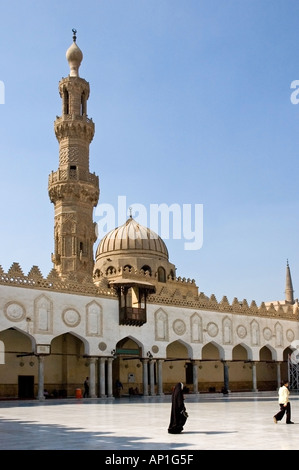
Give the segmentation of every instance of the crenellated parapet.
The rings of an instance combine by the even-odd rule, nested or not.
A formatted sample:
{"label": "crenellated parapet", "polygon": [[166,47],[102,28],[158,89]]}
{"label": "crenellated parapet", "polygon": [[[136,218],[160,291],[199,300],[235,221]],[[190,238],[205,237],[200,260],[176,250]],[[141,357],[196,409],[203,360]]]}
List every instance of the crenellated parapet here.
{"label": "crenellated parapet", "polygon": [[201,291],[196,298],[193,296],[186,296],[177,288],[174,293],[167,289],[161,289],[158,293],[148,296],[148,302],[151,303],[165,304],[203,310],[214,311],[227,314],[227,313],[252,316],[287,319],[299,321],[299,307],[297,302],[293,305],[282,305],[282,304],[275,306],[272,302],[268,307],[263,301],[259,308],[254,300],[249,305],[246,299],[239,301],[236,297],[230,305],[226,296],[225,295],[219,303],[213,293],[209,298]]}
{"label": "crenellated parapet", "polygon": [[74,293],[82,295],[104,296],[111,297],[116,297],[114,290],[109,288],[103,283],[97,286],[92,282],[90,280],[88,274],[84,280],[78,279],[75,273],[70,273],[65,280],[62,280],[56,270],[53,268],[46,278],[43,277],[40,270],[37,266],[33,266],[27,275],[24,274],[19,264],[14,262],[6,274],[1,265],[0,268],[0,285],[7,285],[17,287],[29,288],[61,292],[70,293]]}
{"label": "crenellated parapet", "polygon": [[268,303],[262,302],[259,307],[254,300],[249,305],[246,299],[239,301],[236,296],[230,304],[225,295],[219,302],[214,294],[209,297],[202,292],[198,293],[196,284],[193,280],[181,278],[175,278],[165,283],[158,282],[155,277],[146,272],[140,273],[133,269],[123,268],[119,270],[111,269],[104,277],[99,274],[94,276],[94,283],[87,274],[86,279],[77,278],[76,273],[70,273],[66,279],[62,280],[54,267],[45,279],[37,266],[33,266],[26,276],[22,270],[19,264],[14,262],[6,274],[0,264],[0,285],[6,285],[55,291],[60,292],[76,293],[83,295],[104,296],[112,298],[118,298],[113,287],[109,288],[109,282],[120,278],[130,280],[139,280],[152,283],[156,288],[156,293],[150,294],[147,299],[148,303],[167,305],[203,310],[213,311],[221,313],[294,320],[299,321],[299,306],[297,301],[293,304],[286,304],[282,302]]}

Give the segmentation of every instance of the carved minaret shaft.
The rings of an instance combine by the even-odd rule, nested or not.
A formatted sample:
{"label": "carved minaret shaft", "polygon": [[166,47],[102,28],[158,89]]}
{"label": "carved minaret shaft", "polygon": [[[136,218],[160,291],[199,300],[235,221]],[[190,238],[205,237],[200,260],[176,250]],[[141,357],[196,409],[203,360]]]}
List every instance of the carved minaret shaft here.
{"label": "carved minaret shaft", "polygon": [[48,188],[50,200],[54,205],[54,253],[51,258],[55,268],[62,278],[66,278],[71,273],[75,273],[79,280],[87,276],[92,277],[94,264],[93,247],[96,240],[95,225],[93,221],[93,209],[97,204],[99,197],[99,180],[97,176],[89,172],[89,147],[94,135],[94,122],[87,117],[87,102],[89,95],[89,83],[80,77],[78,72],[83,56],[81,51],[76,43],[76,31],[74,30],[73,43],[67,51],[66,56],[70,66],[70,75],[59,82],[59,92],[62,99],[62,115],[56,119],[54,124],[55,134],[59,144],[59,167],[57,171],[50,174]]}
{"label": "carved minaret shaft", "polygon": [[285,299],[287,303],[294,304],[294,293],[291,276],[289,265],[287,260],[286,277],[286,282]]}

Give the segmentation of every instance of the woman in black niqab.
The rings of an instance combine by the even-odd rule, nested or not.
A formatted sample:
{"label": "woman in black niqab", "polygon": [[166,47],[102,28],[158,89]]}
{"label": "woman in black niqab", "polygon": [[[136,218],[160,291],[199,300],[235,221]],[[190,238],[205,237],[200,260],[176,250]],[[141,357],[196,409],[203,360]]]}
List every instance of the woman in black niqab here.
{"label": "woman in black niqab", "polygon": [[178,433],[182,432],[186,419],[182,413],[183,410],[185,410],[183,390],[183,383],[177,383],[174,388],[172,394],[172,404],[171,411],[170,422],[168,430],[168,433],[178,434]]}

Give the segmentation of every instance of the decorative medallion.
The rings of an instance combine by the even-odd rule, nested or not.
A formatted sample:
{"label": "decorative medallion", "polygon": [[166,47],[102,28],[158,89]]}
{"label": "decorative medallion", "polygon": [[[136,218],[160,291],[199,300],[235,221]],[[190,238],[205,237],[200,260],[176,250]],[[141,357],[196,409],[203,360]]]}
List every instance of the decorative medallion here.
{"label": "decorative medallion", "polygon": [[152,352],[156,354],[157,353],[159,352],[159,347],[157,345],[153,345],[152,348]]}
{"label": "decorative medallion", "polygon": [[294,330],[288,329],[286,332],[286,336],[288,341],[291,342],[294,340],[295,335],[293,331]]}
{"label": "decorative medallion", "polygon": [[20,304],[15,302],[9,302],[4,308],[4,313],[8,320],[16,322],[21,321],[25,318],[25,314],[26,314],[24,307]]}
{"label": "decorative medallion", "polygon": [[207,326],[207,331],[209,335],[209,336],[213,337],[217,336],[219,329],[216,323],[212,322],[210,322]]}
{"label": "decorative medallion", "polygon": [[240,338],[245,338],[247,334],[247,330],[245,326],[243,325],[239,325],[237,328],[237,334],[239,337]]}
{"label": "decorative medallion", "polygon": [[79,324],[81,320],[80,315],[76,310],[72,309],[68,309],[64,311],[62,315],[62,319],[65,324],[70,327],[75,327]]}
{"label": "decorative medallion", "polygon": [[272,333],[270,329],[271,328],[266,327],[265,329],[264,327],[263,333],[264,339],[268,341],[272,338]]}
{"label": "decorative medallion", "polygon": [[182,335],[184,334],[186,330],[186,326],[184,322],[185,321],[179,320],[175,320],[173,324],[173,328],[174,332],[178,335]]}
{"label": "decorative medallion", "polygon": [[99,342],[98,348],[99,346],[99,350],[104,351],[108,348],[107,347],[106,343],[102,342],[100,344]]}

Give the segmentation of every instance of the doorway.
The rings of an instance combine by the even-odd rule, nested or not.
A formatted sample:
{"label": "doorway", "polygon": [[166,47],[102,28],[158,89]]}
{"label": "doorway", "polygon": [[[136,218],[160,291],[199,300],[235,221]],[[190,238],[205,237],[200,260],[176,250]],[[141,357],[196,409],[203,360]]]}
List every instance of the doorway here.
{"label": "doorway", "polygon": [[34,376],[18,376],[18,398],[21,399],[34,399]]}

